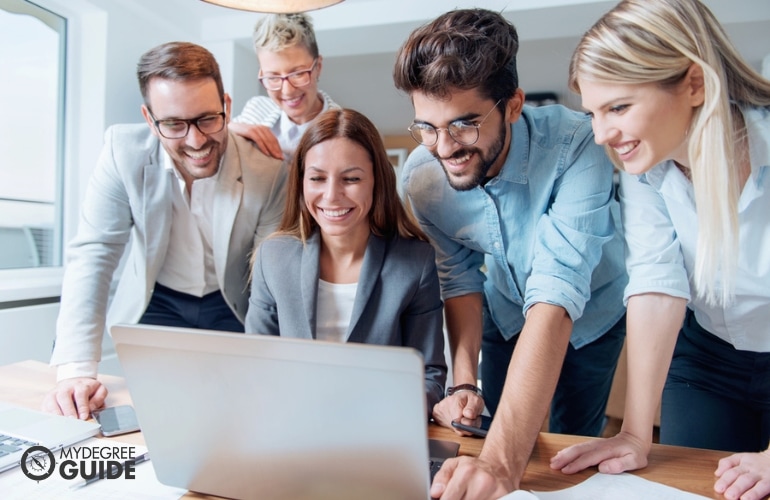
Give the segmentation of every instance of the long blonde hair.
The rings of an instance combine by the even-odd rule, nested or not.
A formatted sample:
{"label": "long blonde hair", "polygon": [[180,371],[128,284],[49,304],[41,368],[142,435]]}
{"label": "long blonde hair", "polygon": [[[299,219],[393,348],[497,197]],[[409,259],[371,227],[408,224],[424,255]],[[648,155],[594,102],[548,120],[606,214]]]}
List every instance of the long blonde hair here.
{"label": "long blonde hair", "polygon": [[[569,73],[569,88],[579,93],[578,78],[625,84],[655,83],[667,90],[682,80],[693,63],[701,67],[704,75],[705,99],[703,105],[696,109],[688,133],[688,153],[699,227],[694,278],[697,295],[712,304],[728,304],[734,295],[734,278],[739,248],[738,202],[740,194],[740,168],[735,144],[742,144],[746,137],[745,127],[739,124],[740,106],[770,106],[770,83],[744,61],[710,10],[698,0],[623,0],[605,15],[583,36],[572,57]],[[608,154],[619,168],[623,166],[611,148],[607,148]]]}

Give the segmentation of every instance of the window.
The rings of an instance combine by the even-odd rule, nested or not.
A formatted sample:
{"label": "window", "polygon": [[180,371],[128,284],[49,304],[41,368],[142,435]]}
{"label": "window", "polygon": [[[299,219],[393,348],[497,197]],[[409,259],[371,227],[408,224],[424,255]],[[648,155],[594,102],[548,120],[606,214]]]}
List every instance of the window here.
{"label": "window", "polygon": [[3,118],[0,123],[0,203],[0,269],[60,266],[61,262],[63,183],[66,20],[26,0],[0,0],[0,50],[3,60],[4,76],[0,81],[0,107],[3,111]]}

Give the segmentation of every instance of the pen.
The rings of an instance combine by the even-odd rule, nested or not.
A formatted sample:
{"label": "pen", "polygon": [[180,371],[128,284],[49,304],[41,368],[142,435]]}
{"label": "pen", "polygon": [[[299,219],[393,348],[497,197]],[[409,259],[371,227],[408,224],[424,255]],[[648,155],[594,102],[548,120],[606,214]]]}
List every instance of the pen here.
{"label": "pen", "polygon": [[[77,489],[105,478],[99,475],[94,475],[94,476],[83,481],[81,481],[71,484],[69,488],[72,489]],[[149,453],[146,452],[140,455],[139,455],[133,459],[125,461],[122,464],[124,471],[127,464],[130,463],[137,465],[146,461],[150,460]],[[115,469],[115,465],[109,469],[108,473],[109,472],[113,472]]]}

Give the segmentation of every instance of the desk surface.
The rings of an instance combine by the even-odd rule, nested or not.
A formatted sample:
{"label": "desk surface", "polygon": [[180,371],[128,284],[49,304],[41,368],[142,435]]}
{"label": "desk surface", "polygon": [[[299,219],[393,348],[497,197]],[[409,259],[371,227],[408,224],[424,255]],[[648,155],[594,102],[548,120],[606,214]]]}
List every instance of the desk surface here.
{"label": "desk surface", "polygon": [[[713,492],[714,474],[718,460],[729,453],[723,452],[659,445],[653,445],[648,467],[633,473],[644,478],[715,499],[725,498]],[[551,470],[548,464],[551,457],[564,447],[591,438],[544,433],[540,433],[521,485],[524,490],[548,491],[566,488],[585,480],[596,472],[594,468],[572,475],[567,475]],[[6,401],[36,409],[40,407],[43,395],[55,385],[55,370],[44,363],[31,361],[0,366],[0,401]],[[480,452],[483,439],[458,437],[452,430],[432,425],[428,428],[430,437],[460,442],[460,454],[476,456]],[[130,397],[123,378],[111,376],[99,376],[109,391],[107,405],[130,404]],[[116,437],[121,441],[136,444],[144,444],[141,432]],[[203,498],[199,495],[188,494],[189,498]]]}

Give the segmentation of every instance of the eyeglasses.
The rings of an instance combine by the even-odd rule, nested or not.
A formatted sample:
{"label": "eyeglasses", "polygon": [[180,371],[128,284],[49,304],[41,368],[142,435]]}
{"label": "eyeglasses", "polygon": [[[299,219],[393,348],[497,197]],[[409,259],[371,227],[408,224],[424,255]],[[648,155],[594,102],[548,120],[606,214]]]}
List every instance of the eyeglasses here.
{"label": "eyeglasses", "polygon": [[288,80],[291,85],[295,87],[303,87],[309,85],[311,81],[311,75],[318,61],[317,57],[309,69],[296,71],[283,76],[273,75],[259,77],[259,79],[262,84],[267,90],[276,91],[281,89],[283,84],[284,80]]}
{"label": "eyeglasses", "polygon": [[431,147],[438,142],[439,131],[446,130],[453,140],[462,145],[469,146],[474,144],[478,141],[480,133],[479,129],[487,118],[503,99],[499,99],[494,105],[478,123],[467,120],[456,120],[452,122],[445,128],[437,128],[430,124],[422,122],[414,122],[408,129],[413,139],[417,142],[425,146]]}
{"label": "eyeglasses", "polygon": [[204,135],[211,135],[219,132],[224,129],[226,113],[222,112],[206,115],[191,119],[171,119],[157,120],[149,109],[148,110],[156,128],[163,137],[169,139],[180,139],[186,137],[189,131],[190,126],[193,125]]}

